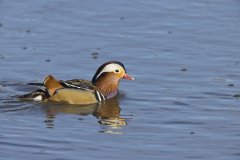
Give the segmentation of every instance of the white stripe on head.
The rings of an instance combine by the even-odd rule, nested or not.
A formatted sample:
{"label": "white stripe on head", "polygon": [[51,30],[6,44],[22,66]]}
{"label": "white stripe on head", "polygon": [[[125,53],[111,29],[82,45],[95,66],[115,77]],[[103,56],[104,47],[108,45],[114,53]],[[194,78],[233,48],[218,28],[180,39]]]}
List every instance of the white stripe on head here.
{"label": "white stripe on head", "polygon": [[122,68],[123,67],[118,64],[112,64],[114,63],[110,64],[109,64],[104,67],[101,72],[97,75],[96,80],[102,73],[109,72],[115,72],[115,70],[122,70],[120,69],[125,70]]}

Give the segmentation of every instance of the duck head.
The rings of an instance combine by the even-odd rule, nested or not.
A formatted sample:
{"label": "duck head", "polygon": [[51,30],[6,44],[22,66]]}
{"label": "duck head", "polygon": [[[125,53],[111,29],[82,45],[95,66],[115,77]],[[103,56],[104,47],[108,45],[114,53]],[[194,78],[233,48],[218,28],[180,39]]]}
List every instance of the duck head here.
{"label": "duck head", "polygon": [[126,73],[126,70],[124,66],[121,62],[115,61],[109,61],[111,62],[107,62],[101,65],[96,72],[92,80],[92,82],[104,96],[108,99],[114,97],[118,92],[119,83],[120,79],[134,80],[134,78]]}

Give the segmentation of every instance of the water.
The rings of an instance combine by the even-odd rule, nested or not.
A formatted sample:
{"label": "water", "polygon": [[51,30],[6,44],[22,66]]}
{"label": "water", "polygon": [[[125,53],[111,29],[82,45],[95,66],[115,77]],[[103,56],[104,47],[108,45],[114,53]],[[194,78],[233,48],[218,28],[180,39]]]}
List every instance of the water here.
{"label": "water", "polygon": [[[209,0],[195,1],[185,0],[181,1],[173,0],[156,1],[152,0],[92,1],[42,0],[38,1],[31,0],[15,1],[0,0],[0,7],[0,100],[0,159],[45,159],[49,160],[104,159],[193,159],[239,159],[240,133],[240,117],[239,98],[233,96],[240,93],[240,51],[240,2],[236,0]],[[92,106],[78,107],[59,105],[44,104],[32,102],[19,102],[15,97],[33,90],[33,86],[25,86],[29,82],[40,82],[48,74],[52,74],[60,79],[69,79],[78,78],[91,79],[98,66],[109,60],[117,60],[124,63],[129,74],[135,77],[135,81],[122,81],[120,86],[121,94],[117,99],[100,106]]]}

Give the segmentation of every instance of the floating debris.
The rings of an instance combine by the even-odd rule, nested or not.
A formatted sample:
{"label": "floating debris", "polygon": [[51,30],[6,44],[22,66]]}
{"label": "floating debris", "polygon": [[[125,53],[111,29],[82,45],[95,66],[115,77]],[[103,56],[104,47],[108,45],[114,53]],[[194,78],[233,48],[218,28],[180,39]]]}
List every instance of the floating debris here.
{"label": "floating debris", "polygon": [[169,34],[173,34],[172,33],[171,29],[170,31],[168,31]]}
{"label": "floating debris", "polygon": [[180,70],[184,72],[188,70],[186,68],[182,68],[182,69]]}
{"label": "floating debris", "polygon": [[32,31],[29,29],[25,31],[28,33],[30,33]]}
{"label": "floating debris", "polygon": [[229,87],[233,87],[235,85],[233,84],[228,84]]}
{"label": "floating debris", "polygon": [[4,26],[2,25],[4,24],[0,23],[0,27]]}
{"label": "floating debris", "polygon": [[24,50],[26,50],[28,48],[25,46],[21,48]]}
{"label": "floating debris", "polygon": [[192,131],[188,134],[194,134],[196,133]]}
{"label": "floating debris", "polygon": [[99,55],[99,53],[97,52],[93,52],[91,53],[92,57],[92,58],[97,59]]}
{"label": "floating debris", "polygon": [[126,19],[122,16],[121,15],[120,20],[123,20]]}
{"label": "floating debris", "polygon": [[233,97],[238,98],[240,98],[240,94],[237,94],[233,95]]}
{"label": "floating debris", "polygon": [[51,62],[51,60],[50,59],[46,59],[45,62]]}

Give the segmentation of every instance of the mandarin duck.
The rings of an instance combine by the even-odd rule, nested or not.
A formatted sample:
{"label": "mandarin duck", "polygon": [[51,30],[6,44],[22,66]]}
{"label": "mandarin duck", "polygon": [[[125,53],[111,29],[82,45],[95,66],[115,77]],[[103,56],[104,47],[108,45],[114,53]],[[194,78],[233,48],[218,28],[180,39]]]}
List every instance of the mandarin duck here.
{"label": "mandarin duck", "polygon": [[[121,62],[115,61],[111,61],[103,64],[98,68],[96,72],[91,81],[79,79],[68,80],[64,81],[55,79],[51,74],[44,78],[43,84],[40,84],[44,87],[25,95],[18,97],[23,100],[46,101],[58,102],[70,104],[78,104],[82,105],[93,104],[109,99],[116,96],[118,94],[119,82],[122,78],[129,80],[134,80],[134,78],[127,74],[125,67]],[[39,85],[39,83],[28,83],[31,85]]]}

